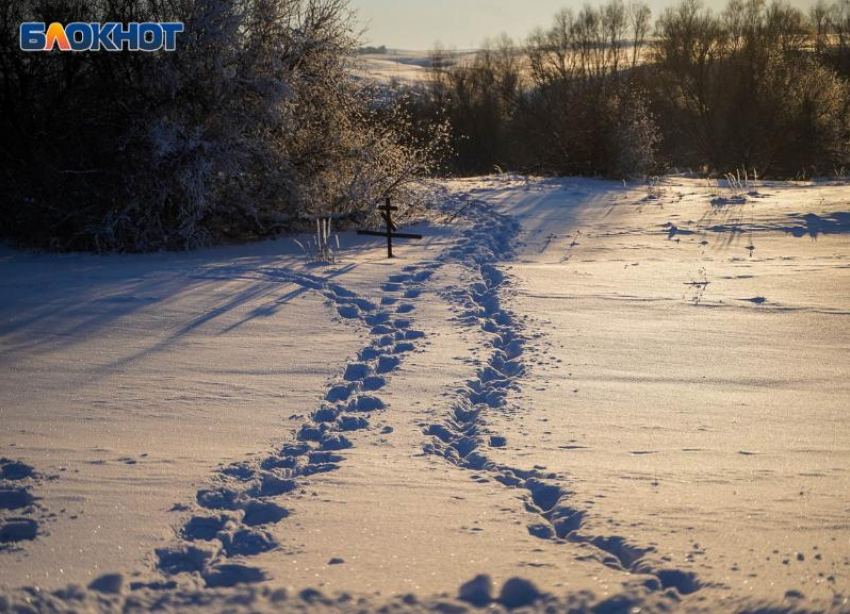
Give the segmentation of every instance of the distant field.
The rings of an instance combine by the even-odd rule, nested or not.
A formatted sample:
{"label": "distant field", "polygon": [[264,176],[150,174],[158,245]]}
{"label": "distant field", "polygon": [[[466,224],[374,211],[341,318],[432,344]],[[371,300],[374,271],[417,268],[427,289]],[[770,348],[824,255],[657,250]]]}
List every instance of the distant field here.
{"label": "distant field", "polygon": [[[434,51],[412,50],[389,50],[385,53],[366,54],[358,55],[355,61],[356,68],[354,73],[361,77],[372,79],[380,83],[388,84],[394,82],[406,84],[413,84],[421,82],[428,78],[433,64],[431,55]],[[444,52],[452,58],[453,64],[466,65],[471,65],[480,49],[465,50]],[[643,47],[638,62],[642,64],[648,61],[647,47]],[[522,56],[522,62],[527,69],[527,57],[521,47],[517,47],[515,53]],[[626,54],[631,54],[629,49]]]}
{"label": "distant field", "polygon": [[[397,82],[402,83],[417,83],[427,79],[432,63],[429,51],[391,50],[384,54],[369,54],[359,55],[356,59],[357,68],[356,72],[359,76],[371,78],[381,83]],[[456,56],[459,62],[471,61],[478,51],[474,50],[456,52]]]}

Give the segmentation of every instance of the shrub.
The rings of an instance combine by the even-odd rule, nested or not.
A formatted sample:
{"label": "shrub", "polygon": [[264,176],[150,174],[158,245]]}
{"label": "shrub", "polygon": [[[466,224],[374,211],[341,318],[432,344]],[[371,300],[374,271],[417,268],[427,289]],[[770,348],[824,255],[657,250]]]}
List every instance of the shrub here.
{"label": "shrub", "polygon": [[[388,190],[399,189],[430,166],[433,148],[413,141],[408,134],[409,122],[401,113],[385,110],[380,96],[349,78],[349,62],[357,48],[346,0],[156,0],[62,1],[23,0],[0,5],[0,125],[6,144],[0,156],[0,221],[4,234],[28,243],[55,248],[129,251],[190,248],[218,241],[260,236],[275,232],[308,212],[366,209]],[[17,49],[17,26],[22,21],[184,21],[186,31],[178,37],[177,53],[23,53]]]}

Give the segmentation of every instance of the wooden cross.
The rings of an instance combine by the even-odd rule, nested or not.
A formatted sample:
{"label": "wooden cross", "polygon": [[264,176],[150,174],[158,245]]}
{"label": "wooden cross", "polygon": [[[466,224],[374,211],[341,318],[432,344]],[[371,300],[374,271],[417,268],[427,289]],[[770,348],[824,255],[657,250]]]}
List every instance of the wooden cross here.
{"label": "wooden cross", "polygon": [[392,243],[392,238],[403,239],[422,239],[422,235],[418,234],[404,233],[397,232],[397,228],[392,220],[392,212],[398,210],[398,207],[392,206],[387,196],[385,204],[378,207],[379,210],[384,218],[386,224],[386,228],[385,232],[362,230],[357,231],[359,235],[380,236],[386,236],[388,258],[393,258]]}

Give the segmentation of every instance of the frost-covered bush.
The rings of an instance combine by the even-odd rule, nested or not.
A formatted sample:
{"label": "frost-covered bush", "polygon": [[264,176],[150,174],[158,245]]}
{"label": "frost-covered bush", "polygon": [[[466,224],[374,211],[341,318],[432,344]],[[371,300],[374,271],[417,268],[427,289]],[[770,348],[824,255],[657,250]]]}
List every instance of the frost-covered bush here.
{"label": "frost-covered bush", "polygon": [[[430,167],[433,146],[412,141],[403,112],[377,106],[377,96],[350,79],[349,62],[357,45],[346,0],[70,0],[60,3],[36,0],[0,3],[0,128],[5,142],[0,159],[0,222],[3,234],[30,243],[62,249],[128,250],[179,249],[273,233],[308,212],[367,210],[386,191],[405,186]],[[176,53],[25,53],[18,50],[17,28],[20,21],[184,21]]]}
{"label": "frost-covered bush", "polygon": [[646,97],[640,91],[632,91],[630,95],[625,97],[617,96],[612,97],[609,102],[613,114],[608,133],[608,144],[610,164],[609,174],[621,178],[648,176],[657,164],[656,155],[661,139],[660,132],[652,114]]}
{"label": "frost-covered bush", "polygon": [[838,173],[850,162],[850,84],[827,66],[821,66],[809,61],[799,66],[776,85],[775,94],[782,103],[781,127],[777,136],[773,171],[780,175],[809,177],[813,176],[828,177]]}
{"label": "frost-covered bush", "polygon": [[293,110],[298,119],[295,130],[286,138],[286,149],[291,152],[295,182],[298,187],[299,212],[308,215],[328,213],[361,214],[374,213],[374,206],[391,194],[395,204],[405,205],[418,203],[418,189],[421,178],[433,170],[445,141],[445,127],[439,123],[431,126],[427,134],[418,129],[408,110],[404,94],[366,83],[350,82],[342,74],[337,82],[345,86],[307,88],[309,95],[293,103]]}

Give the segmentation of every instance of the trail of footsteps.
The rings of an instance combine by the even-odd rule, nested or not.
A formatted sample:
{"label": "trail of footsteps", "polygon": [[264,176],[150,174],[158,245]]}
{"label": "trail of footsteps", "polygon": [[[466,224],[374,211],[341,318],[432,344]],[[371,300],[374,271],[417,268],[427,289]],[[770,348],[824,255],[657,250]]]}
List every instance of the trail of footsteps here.
{"label": "trail of footsteps", "polygon": [[40,520],[49,517],[32,492],[32,488],[40,483],[45,478],[31,466],[23,462],[6,458],[0,458],[0,552],[19,550],[23,542],[32,541],[37,537],[41,528]]}
{"label": "trail of footsteps", "polygon": [[[393,276],[382,286],[383,296],[379,306],[340,285],[321,278],[272,269],[260,270],[264,277],[288,281],[323,294],[343,318],[359,321],[370,329],[370,341],[326,392],[325,399],[292,436],[292,440],[267,456],[249,461],[234,463],[220,469],[213,479],[214,485],[197,491],[196,502],[200,509],[178,531],[178,544],[156,550],[156,567],[167,576],[192,575],[201,577],[208,587],[218,587],[263,581],[267,578],[262,569],[246,564],[246,559],[280,547],[268,528],[288,517],[290,512],[280,504],[283,497],[302,495],[311,475],[337,470],[345,459],[344,451],[354,446],[347,433],[371,428],[370,415],[386,408],[379,391],[386,385],[388,375],[398,368],[404,355],[414,350],[424,333],[412,328],[407,315],[414,310],[413,300],[421,293],[423,284],[441,264],[431,263],[405,267],[402,273]],[[176,585],[176,580],[153,584],[131,583],[131,588],[168,588]]]}
{"label": "trail of footsteps", "polygon": [[655,548],[634,546],[620,536],[588,535],[582,532],[585,512],[568,504],[571,492],[562,486],[563,480],[556,474],[520,469],[498,464],[487,458],[486,447],[505,447],[506,438],[489,430],[486,421],[487,411],[507,411],[507,395],[510,390],[519,388],[519,382],[526,370],[523,359],[527,339],[522,322],[501,304],[500,295],[511,282],[494,264],[512,257],[520,225],[510,217],[498,214],[481,202],[467,208],[468,214],[474,217],[475,225],[465,233],[464,239],[446,253],[445,258],[456,260],[468,269],[475,282],[445,294],[459,309],[461,322],[477,326],[486,333],[491,351],[487,363],[478,369],[477,376],[464,384],[443,423],[430,425],[424,432],[432,438],[425,446],[426,452],[436,454],[461,467],[490,474],[505,486],[527,490],[526,509],[538,517],[528,528],[530,535],[556,542],[586,543],[599,550],[601,561],[612,568],[645,575],[645,586],[650,590],[674,588],[681,594],[693,593],[701,587],[694,573],[663,567],[649,559]]}

